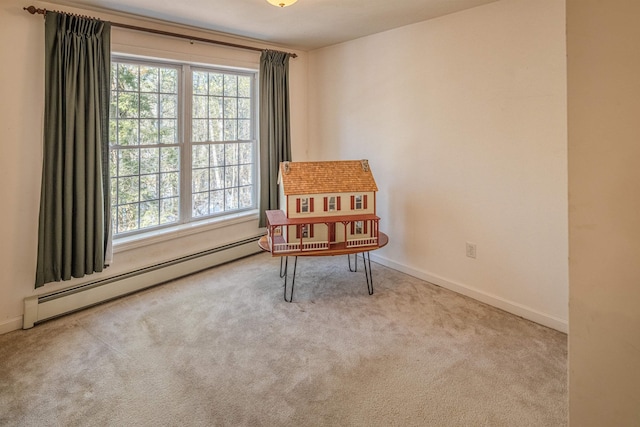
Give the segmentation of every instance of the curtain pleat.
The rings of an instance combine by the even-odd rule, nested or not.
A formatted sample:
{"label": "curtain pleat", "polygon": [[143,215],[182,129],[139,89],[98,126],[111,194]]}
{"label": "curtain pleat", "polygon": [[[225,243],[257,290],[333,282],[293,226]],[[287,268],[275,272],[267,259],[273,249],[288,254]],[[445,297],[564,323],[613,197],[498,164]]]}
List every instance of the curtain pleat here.
{"label": "curtain pleat", "polygon": [[110,209],[108,169],[108,125],[110,66],[110,23],[53,12],[48,12],[45,17],[45,105],[42,185],[39,224],[36,288],[46,283],[103,271],[110,246]]}
{"label": "curtain pleat", "polygon": [[261,180],[260,191],[260,214],[259,227],[266,227],[266,210],[278,209],[278,196],[277,181],[280,162],[291,161],[290,115],[289,94],[289,65],[290,53],[266,50],[262,52],[260,63],[260,176]]}

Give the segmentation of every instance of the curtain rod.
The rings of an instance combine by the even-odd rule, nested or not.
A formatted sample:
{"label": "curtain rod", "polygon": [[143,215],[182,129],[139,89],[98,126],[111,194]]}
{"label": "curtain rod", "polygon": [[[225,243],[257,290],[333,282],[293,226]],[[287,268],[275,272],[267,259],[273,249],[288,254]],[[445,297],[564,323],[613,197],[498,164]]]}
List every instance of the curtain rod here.
{"label": "curtain rod", "polygon": [[[136,31],[145,32],[177,38],[186,39],[192,41],[196,41],[213,44],[223,45],[229,47],[261,52],[267,49],[238,44],[193,36],[149,28],[114,22],[109,22],[112,26]],[[46,9],[37,8],[34,6],[29,6],[22,9],[28,11],[31,15],[38,14],[45,15],[49,11]],[[57,12],[59,13],[92,19],[97,19],[92,17],[67,13],[68,12]],[[298,54],[292,53],[288,53],[291,57],[296,58]]]}

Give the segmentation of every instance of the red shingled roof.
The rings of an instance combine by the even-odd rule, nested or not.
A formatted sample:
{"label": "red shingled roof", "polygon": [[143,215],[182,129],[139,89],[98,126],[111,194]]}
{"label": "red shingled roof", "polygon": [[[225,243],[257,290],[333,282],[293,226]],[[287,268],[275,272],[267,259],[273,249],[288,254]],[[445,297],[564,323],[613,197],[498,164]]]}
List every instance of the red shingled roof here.
{"label": "red shingled roof", "polygon": [[284,195],[316,194],[329,193],[378,191],[378,189],[370,169],[366,160],[351,160],[347,161],[290,162],[280,163],[280,182],[284,187]]}

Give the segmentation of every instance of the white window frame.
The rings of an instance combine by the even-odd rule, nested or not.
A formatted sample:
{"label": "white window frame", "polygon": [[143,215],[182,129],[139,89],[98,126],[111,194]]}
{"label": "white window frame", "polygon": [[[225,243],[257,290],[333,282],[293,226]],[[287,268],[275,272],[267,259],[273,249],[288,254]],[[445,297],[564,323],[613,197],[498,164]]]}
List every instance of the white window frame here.
{"label": "white window frame", "polygon": [[364,209],[364,196],[362,195],[355,195],[354,204],[354,209],[356,210],[360,210]]}
{"label": "white window frame", "polygon": [[336,196],[329,196],[328,201],[328,211],[335,211],[336,209]]}
{"label": "white window frame", "polygon": [[[195,65],[185,62],[173,60],[152,60],[145,58],[124,55],[112,54],[112,63],[126,63],[144,66],[174,68],[178,70],[177,138],[176,144],[169,144],[165,146],[177,146],[180,154],[179,219],[174,222],[129,230],[114,235],[114,244],[142,239],[154,240],[159,234],[166,234],[186,228],[196,229],[203,225],[216,228],[223,223],[236,223],[244,220],[242,218],[253,217],[257,214],[259,188],[258,169],[258,133],[257,129],[258,117],[257,112],[258,104],[257,100],[258,70],[243,70],[210,65]],[[192,216],[192,147],[199,144],[191,142],[191,123],[193,93],[192,74],[193,70],[235,75],[250,76],[251,80],[251,134],[249,140],[219,141],[214,144],[235,144],[248,143],[252,144],[251,157],[251,206],[209,214],[201,217]]]}

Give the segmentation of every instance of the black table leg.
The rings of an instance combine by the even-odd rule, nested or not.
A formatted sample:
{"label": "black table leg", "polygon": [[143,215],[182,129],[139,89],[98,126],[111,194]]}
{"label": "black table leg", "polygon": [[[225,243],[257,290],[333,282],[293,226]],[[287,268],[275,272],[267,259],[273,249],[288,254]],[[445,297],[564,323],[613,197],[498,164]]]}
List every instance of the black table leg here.
{"label": "black table leg", "polygon": [[350,254],[347,254],[348,258],[348,260],[349,270],[352,272],[357,272],[357,254],[354,254],[355,261],[355,265],[353,269],[351,266],[350,258]]}
{"label": "black table leg", "polygon": [[368,295],[372,295],[374,292],[372,274],[371,267],[369,250],[365,252],[363,252],[363,261],[365,269],[365,274],[367,282]]}
{"label": "black table leg", "polygon": [[[280,278],[282,278],[286,275],[287,271],[288,263],[288,257],[284,256],[286,257],[280,257]],[[283,268],[283,258],[284,260],[284,271]]]}
{"label": "black table leg", "polygon": [[[291,287],[289,292],[287,292],[288,272],[288,257],[281,257],[280,264],[280,277],[284,279],[284,300],[290,303],[292,302],[295,283],[295,279],[297,267],[297,256],[295,256],[294,261],[293,273],[291,280]],[[373,295],[374,291],[370,255],[369,251],[362,252],[362,254],[368,293],[369,295]],[[352,268],[349,253],[348,256],[348,260],[349,270],[352,272],[357,272],[357,254],[354,254],[355,260],[354,268]]]}
{"label": "black table leg", "polygon": [[[284,300],[289,303],[292,302],[293,292],[294,290],[295,278],[297,266],[297,256],[295,256],[293,274],[291,284],[291,290],[289,294],[289,299],[287,299],[287,275],[288,277],[287,270],[287,261],[285,261],[284,284]],[[283,277],[282,274],[282,267],[281,270],[281,277]]]}

